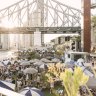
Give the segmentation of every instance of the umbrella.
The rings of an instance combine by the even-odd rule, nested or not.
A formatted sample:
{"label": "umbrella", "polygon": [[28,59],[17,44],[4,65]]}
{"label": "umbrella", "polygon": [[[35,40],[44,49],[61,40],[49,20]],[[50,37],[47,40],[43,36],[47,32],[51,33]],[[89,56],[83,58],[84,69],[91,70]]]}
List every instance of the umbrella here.
{"label": "umbrella", "polygon": [[34,60],[30,60],[29,63],[34,63]]}
{"label": "umbrella", "polygon": [[56,58],[52,59],[52,62],[56,62],[54,63],[60,62],[60,60]]}
{"label": "umbrella", "polygon": [[15,91],[15,84],[4,81],[0,81],[0,87],[8,89],[13,91],[14,89]]}
{"label": "umbrella", "polygon": [[65,63],[68,64],[76,65],[74,64],[76,63],[72,60],[69,61]]}
{"label": "umbrella", "polygon": [[7,65],[9,62],[9,60],[5,60],[7,61],[3,61],[4,65]]}
{"label": "umbrella", "polygon": [[94,77],[94,74],[90,71],[92,70],[88,70],[88,68],[83,66],[81,67],[84,73],[90,77]]}
{"label": "umbrella", "polygon": [[23,95],[22,95],[16,92],[9,90],[5,88],[0,87],[0,94],[1,92],[0,96],[2,95],[3,96],[25,96]]}
{"label": "umbrella", "polygon": [[38,67],[44,69],[45,68],[45,64],[43,64]]}
{"label": "umbrella", "polygon": [[77,60],[77,63],[84,63],[84,59],[80,58]]}
{"label": "umbrella", "polygon": [[34,74],[38,72],[35,68],[26,68],[24,71],[25,74]]}
{"label": "umbrella", "polygon": [[26,62],[28,62],[28,60],[20,60],[19,63]]}
{"label": "umbrella", "polygon": [[70,63],[71,64],[75,65],[75,64],[74,60],[71,60]]}
{"label": "umbrella", "polygon": [[50,60],[54,59],[53,58],[52,56],[47,56],[46,58]]}
{"label": "umbrella", "polygon": [[42,64],[46,64],[44,62],[40,61],[39,62],[35,62],[34,65],[41,66]]}
{"label": "umbrella", "polygon": [[51,63],[51,61],[45,58],[43,58],[40,60],[46,63]]}
{"label": "umbrella", "polygon": [[4,65],[1,61],[0,63],[0,67],[4,67]]}
{"label": "umbrella", "polygon": [[20,65],[25,66],[29,65],[31,64],[27,61],[20,63]]}
{"label": "umbrella", "polygon": [[13,64],[14,64],[14,60],[10,60],[10,63]]}
{"label": "umbrella", "polygon": [[65,64],[65,68],[74,68],[74,65],[70,64]]}
{"label": "umbrella", "polygon": [[25,96],[43,96],[45,95],[41,92],[42,91],[34,87],[33,88],[29,87],[25,87],[27,88],[22,89],[19,93]]}
{"label": "umbrella", "polygon": [[35,62],[39,62],[41,60],[37,59],[32,60]]}
{"label": "umbrella", "polygon": [[87,83],[86,84],[89,88],[96,89],[96,78],[92,77],[89,77],[89,79]]}

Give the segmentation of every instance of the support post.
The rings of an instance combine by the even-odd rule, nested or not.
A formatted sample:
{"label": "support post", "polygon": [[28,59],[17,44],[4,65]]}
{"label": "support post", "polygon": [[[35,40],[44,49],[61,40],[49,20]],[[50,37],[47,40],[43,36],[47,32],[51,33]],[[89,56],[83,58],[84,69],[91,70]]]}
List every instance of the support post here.
{"label": "support post", "polygon": [[86,52],[90,52],[91,46],[91,13],[90,12],[91,8],[90,10],[91,6],[91,0],[85,0],[83,1],[84,3],[84,36],[83,34],[84,40],[84,51]]}
{"label": "support post", "polygon": [[41,39],[41,33],[37,27],[36,32],[34,32],[34,46],[41,46],[41,41],[42,37]]}

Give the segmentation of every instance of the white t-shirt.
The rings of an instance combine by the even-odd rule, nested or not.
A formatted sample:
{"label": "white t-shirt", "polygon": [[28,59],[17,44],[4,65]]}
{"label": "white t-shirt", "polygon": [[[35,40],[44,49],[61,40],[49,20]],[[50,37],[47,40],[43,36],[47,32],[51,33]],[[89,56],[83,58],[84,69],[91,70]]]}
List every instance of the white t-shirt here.
{"label": "white t-shirt", "polygon": [[54,82],[51,82],[50,85],[51,88],[54,88]]}

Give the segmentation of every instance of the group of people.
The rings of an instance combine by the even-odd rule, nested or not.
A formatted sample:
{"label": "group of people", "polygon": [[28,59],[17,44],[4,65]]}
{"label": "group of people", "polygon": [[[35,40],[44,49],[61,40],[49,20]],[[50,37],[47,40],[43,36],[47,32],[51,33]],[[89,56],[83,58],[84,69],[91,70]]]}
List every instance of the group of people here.
{"label": "group of people", "polygon": [[[5,65],[2,67],[0,67],[0,80],[1,80],[12,83],[16,84],[18,90],[25,86],[31,86],[36,85],[34,86],[39,87],[40,83],[40,78],[41,80],[40,76],[41,77],[40,71],[42,71],[37,67],[39,66],[34,66],[33,64],[27,65],[26,66],[20,65],[20,64],[17,60],[17,63],[14,59],[13,61],[15,61],[11,63],[11,62],[6,65]],[[35,68],[38,72],[35,74],[25,74],[24,71],[26,68]],[[3,63],[2,61],[1,63]]]}

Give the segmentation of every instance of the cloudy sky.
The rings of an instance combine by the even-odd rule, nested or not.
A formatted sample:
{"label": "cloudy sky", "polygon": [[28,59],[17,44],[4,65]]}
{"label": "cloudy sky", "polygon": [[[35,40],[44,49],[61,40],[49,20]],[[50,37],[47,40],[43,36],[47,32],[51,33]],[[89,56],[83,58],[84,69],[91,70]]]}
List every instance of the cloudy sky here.
{"label": "cloudy sky", "polygon": [[[81,0],[56,0],[58,1],[68,5],[71,5],[72,7],[79,8],[80,10],[81,6]],[[15,3],[21,0],[0,0],[0,9],[5,8],[5,7]]]}

